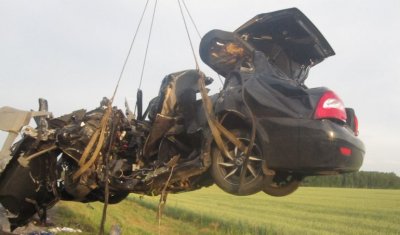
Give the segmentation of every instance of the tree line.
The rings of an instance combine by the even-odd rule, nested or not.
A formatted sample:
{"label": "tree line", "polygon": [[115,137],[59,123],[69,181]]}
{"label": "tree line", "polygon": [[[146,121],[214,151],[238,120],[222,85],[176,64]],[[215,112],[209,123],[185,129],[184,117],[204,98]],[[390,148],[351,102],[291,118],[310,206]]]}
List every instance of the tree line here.
{"label": "tree line", "polygon": [[400,189],[400,177],[393,173],[376,172],[366,171],[362,171],[358,172],[350,173],[338,175],[324,176],[310,176],[305,178],[302,183],[303,186],[322,187],[333,187],[356,188],[360,188],[383,189]]}

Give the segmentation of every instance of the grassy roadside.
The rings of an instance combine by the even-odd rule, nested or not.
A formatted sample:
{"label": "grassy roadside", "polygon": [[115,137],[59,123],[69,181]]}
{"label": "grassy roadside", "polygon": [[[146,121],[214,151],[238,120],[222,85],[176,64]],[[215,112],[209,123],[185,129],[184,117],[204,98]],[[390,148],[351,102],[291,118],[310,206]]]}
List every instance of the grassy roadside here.
{"label": "grassy roadside", "polygon": [[[216,187],[211,187],[197,191],[173,195],[169,195],[160,230],[160,234],[400,234],[400,190],[343,189],[333,188],[315,188],[303,187],[292,195],[280,198],[271,197],[261,193],[246,197],[236,197],[223,192]],[[117,205],[110,205],[107,219],[106,230],[108,231],[113,224],[119,224],[124,234],[158,234],[159,230],[156,212],[159,197],[146,197],[142,199],[137,195],[132,194],[128,199]],[[96,234],[101,219],[102,203],[85,204],[66,202],[61,202],[57,207],[56,222],[65,226],[80,228],[88,234]]]}
{"label": "grassy roadside", "polygon": [[[152,210],[146,208],[130,200],[126,200],[117,205],[109,205],[105,230],[110,231],[111,226],[116,225],[120,226],[123,234],[196,234],[199,228],[192,224],[164,216],[160,228],[158,225],[158,221],[156,218],[156,213]],[[97,234],[100,224],[102,214],[103,204],[99,203],[92,203],[88,205],[71,202],[62,202],[55,208],[56,214],[53,219],[58,226],[64,226],[74,228],[79,228],[83,231],[82,235]],[[61,234],[71,234],[69,233],[58,233]]]}

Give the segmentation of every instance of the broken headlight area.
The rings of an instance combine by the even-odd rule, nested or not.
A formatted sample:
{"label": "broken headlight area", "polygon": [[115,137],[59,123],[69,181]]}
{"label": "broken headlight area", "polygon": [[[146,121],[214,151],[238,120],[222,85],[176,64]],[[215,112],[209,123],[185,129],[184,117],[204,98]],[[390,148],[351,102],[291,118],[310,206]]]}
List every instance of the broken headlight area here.
{"label": "broken headlight area", "polygon": [[[104,191],[105,167],[104,160],[105,152],[109,152],[110,166],[110,188],[109,203],[116,203],[124,199],[135,184],[135,179],[129,178],[132,174],[132,164],[137,163],[136,154],[140,136],[134,137],[135,133],[122,111],[116,109],[112,110],[108,127],[104,133],[104,144],[95,160],[91,154],[97,149],[91,150],[86,159],[81,159],[88,144],[97,145],[91,142],[93,135],[99,135],[98,131],[106,108],[100,107],[91,111],[79,110],[57,118],[46,118],[46,124],[44,129],[28,127],[24,128],[22,139],[12,146],[11,159],[0,176],[0,201],[5,208],[12,228],[25,224],[32,215],[36,213],[45,221],[46,211],[59,200],[70,200],[83,202],[98,201],[105,201]],[[85,164],[89,166],[76,178],[77,173]],[[46,133],[46,138],[42,137]],[[133,144],[130,140],[135,140]]]}

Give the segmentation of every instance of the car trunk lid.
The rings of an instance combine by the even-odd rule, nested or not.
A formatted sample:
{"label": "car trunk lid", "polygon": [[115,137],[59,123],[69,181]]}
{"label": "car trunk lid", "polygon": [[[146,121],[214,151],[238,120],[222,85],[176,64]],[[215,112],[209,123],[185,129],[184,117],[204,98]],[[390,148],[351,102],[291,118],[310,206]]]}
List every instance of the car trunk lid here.
{"label": "car trunk lid", "polygon": [[295,8],[288,9],[257,15],[234,31],[237,34],[257,50],[263,52],[270,60],[273,63],[291,78],[296,79],[305,80],[309,68],[321,62],[326,58],[335,54],[335,53],[327,41],[315,26],[301,11]]}

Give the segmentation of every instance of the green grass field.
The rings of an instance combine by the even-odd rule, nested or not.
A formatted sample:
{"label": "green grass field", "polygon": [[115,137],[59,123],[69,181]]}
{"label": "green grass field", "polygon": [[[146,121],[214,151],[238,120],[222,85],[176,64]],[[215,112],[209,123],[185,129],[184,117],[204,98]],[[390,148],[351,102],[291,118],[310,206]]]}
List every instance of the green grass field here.
{"label": "green grass field", "polygon": [[[177,234],[400,234],[400,190],[352,189],[326,188],[315,188],[303,187],[290,196],[275,198],[262,193],[245,197],[232,196],[215,187],[211,187],[197,191],[173,195],[169,195],[160,227],[156,218],[159,197],[141,197],[133,194],[120,204],[109,206],[106,228],[108,230],[114,224],[119,224],[124,234]],[[55,209],[54,221],[61,225],[75,227],[80,227],[89,235],[97,232],[101,218],[102,203],[92,203],[88,205],[78,203],[62,202]]]}

